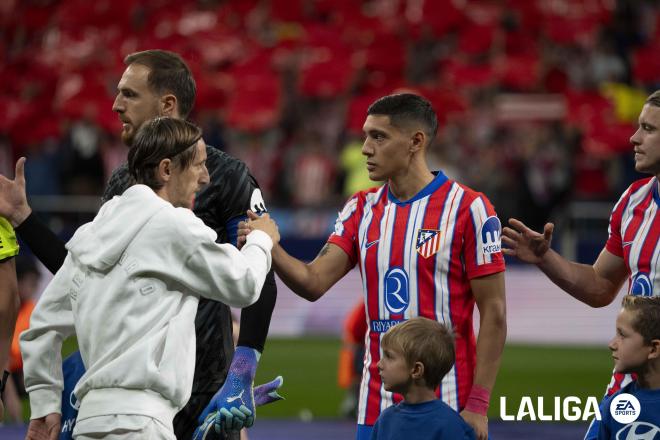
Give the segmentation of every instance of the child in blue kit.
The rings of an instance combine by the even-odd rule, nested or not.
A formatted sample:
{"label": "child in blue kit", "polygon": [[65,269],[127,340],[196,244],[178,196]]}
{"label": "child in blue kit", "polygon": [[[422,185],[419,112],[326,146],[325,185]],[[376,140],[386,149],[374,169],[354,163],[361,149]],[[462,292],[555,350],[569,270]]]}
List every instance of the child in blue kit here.
{"label": "child in blue kit", "polygon": [[660,440],[660,296],[648,297],[626,295],[623,300],[622,308],[618,315],[616,323],[616,334],[609,345],[614,361],[614,368],[617,373],[635,373],[638,378],[602,402],[600,410],[602,419],[598,431],[598,439],[637,439]]}
{"label": "child in blue kit", "polygon": [[455,361],[454,340],[449,329],[436,321],[421,317],[417,317],[391,327],[384,335],[381,342],[383,353],[381,359],[377,364],[382,381],[386,390],[403,395],[404,400],[398,404],[387,409],[381,414],[373,428],[371,440],[398,440],[407,438],[416,440],[437,439],[463,440],[476,438],[473,429],[451,408],[436,396],[435,391],[441,380],[451,369]]}

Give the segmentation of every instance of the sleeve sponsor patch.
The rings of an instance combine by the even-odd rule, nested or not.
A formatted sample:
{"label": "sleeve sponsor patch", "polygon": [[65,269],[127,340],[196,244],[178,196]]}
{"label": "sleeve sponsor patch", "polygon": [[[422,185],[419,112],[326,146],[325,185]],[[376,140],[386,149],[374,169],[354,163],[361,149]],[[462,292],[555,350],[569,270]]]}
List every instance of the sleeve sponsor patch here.
{"label": "sleeve sponsor patch", "polygon": [[501,232],[502,230],[500,221],[497,216],[489,216],[481,226],[478,238],[481,250],[484,255],[488,255],[501,252]]}

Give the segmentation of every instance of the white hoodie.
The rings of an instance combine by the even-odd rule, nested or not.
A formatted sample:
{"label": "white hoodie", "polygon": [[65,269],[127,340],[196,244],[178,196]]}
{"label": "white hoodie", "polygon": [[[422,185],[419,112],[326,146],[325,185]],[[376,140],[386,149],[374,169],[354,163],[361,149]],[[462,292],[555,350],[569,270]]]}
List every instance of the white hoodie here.
{"label": "white hoodie", "polygon": [[59,412],[63,383],[60,352],[62,341],[75,332],[86,369],[74,392],[80,405],[78,420],[107,414],[133,414],[153,417],[170,427],[173,418],[190,397],[194,369],[196,345],[194,323],[200,295],[237,307],[246,307],[257,300],[271,263],[272,240],[265,232],[255,231],[248,235],[247,242],[241,251],[231,245],[215,243],[217,235],[188,209],[176,208],[143,185],[135,185],[103,205],[93,222],[81,226],[67,244],[68,256],[36,305],[30,321],[30,328],[20,335],[20,344],[23,357],[26,389],[29,393],[32,419]]}

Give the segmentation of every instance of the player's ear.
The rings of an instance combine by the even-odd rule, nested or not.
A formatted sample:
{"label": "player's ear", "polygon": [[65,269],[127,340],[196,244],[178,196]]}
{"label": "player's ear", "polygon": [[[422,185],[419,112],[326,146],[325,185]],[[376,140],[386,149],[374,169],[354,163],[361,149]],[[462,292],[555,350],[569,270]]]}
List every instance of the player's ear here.
{"label": "player's ear", "polygon": [[163,182],[167,182],[170,180],[172,173],[172,167],[173,165],[171,159],[167,158],[159,162],[157,174],[159,179]]}
{"label": "player's ear", "polygon": [[423,131],[415,131],[411,137],[410,147],[409,148],[409,152],[412,154],[416,153],[422,149],[426,140],[426,136]]}
{"label": "player's ear", "polygon": [[650,353],[649,351],[648,359],[660,359],[660,339],[652,339],[650,345]]}
{"label": "player's ear", "polygon": [[171,94],[166,94],[160,97],[160,108],[161,116],[175,117],[179,117],[177,103],[177,99],[175,95]]}
{"label": "player's ear", "polygon": [[412,368],[411,375],[413,379],[422,379],[424,375],[424,365],[422,362],[416,361],[418,362],[415,362]]}

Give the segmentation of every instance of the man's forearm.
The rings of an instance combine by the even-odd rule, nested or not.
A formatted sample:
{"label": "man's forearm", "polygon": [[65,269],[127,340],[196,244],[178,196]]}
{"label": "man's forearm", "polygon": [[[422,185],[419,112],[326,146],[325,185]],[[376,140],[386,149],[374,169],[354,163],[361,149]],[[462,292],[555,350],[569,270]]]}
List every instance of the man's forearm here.
{"label": "man's forearm", "polygon": [[475,372],[474,384],[486,388],[490,391],[493,389],[501,362],[501,358],[507,334],[506,317],[504,307],[502,309],[485,311],[479,310],[481,318],[480,321],[480,326],[476,349],[477,361]]}
{"label": "man's forearm", "polygon": [[273,247],[272,255],[274,269],[283,282],[296,294],[310,301],[315,301],[323,295],[324,291],[320,291],[317,287],[317,283],[312,272],[307,264],[289,255],[279,244]]}
{"label": "man's forearm", "polygon": [[273,311],[276,303],[277,293],[277,288],[274,276],[272,269],[267,276],[258,301],[254,304],[241,310],[241,322],[240,331],[237,345],[253,348],[262,353],[264,349],[265,344]]}
{"label": "man's forearm", "polygon": [[67,255],[65,246],[65,242],[56,235],[32,212],[15,230],[21,239],[25,242],[35,255],[51,273],[55,274],[62,266]]}
{"label": "man's forearm", "polygon": [[572,262],[564,258],[552,249],[547,252],[542,261],[538,266],[551,281],[563,290],[578,300],[593,307],[602,307],[610,304],[618,292],[620,286],[598,275],[594,266]]}

